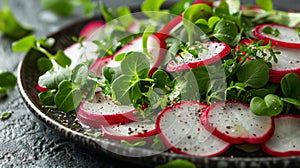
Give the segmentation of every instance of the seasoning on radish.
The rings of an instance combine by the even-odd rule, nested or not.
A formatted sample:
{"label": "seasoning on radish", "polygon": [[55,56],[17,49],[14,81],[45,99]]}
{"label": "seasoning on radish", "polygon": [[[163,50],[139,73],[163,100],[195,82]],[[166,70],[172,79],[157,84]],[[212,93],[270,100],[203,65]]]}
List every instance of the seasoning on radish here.
{"label": "seasoning on radish", "polygon": [[200,121],[200,116],[203,111],[207,108],[208,105],[194,101],[183,101],[163,110],[159,115],[156,122],[157,131],[166,145],[174,152],[184,154],[203,157],[214,156],[218,155],[226,151],[230,147],[230,143],[224,141],[211,134],[211,131],[207,131],[203,126]]}
{"label": "seasoning on radish", "polygon": [[103,125],[109,125],[119,123],[126,123],[137,120],[137,116],[134,113],[137,111],[131,106],[123,106],[119,105],[112,101],[110,97],[105,95],[100,92],[99,92],[97,93],[96,93],[94,98],[91,102],[87,101],[83,101],[81,104],[77,113],[77,119],[84,124],[91,127],[100,128],[102,124]]}
{"label": "seasoning on radish", "polygon": [[[272,45],[277,46],[285,47],[290,48],[300,48],[300,38],[298,34],[295,29],[296,28],[291,28],[286,26],[275,24],[263,24],[257,26],[253,29],[252,33],[255,37],[268,43],[270,41],[272,41]],[[274,30],[279,32],[276,35],[263,32],[266,27]]]}
{"label": "seasoning on radish", "polygon": [[[190,47],[190,49],[195,49],[197,56],[194,55],[188,52],[188,51],[181,53],[175,57],[175,60],[171,60],[167,65],[166,70],[170,72],[173,72],[181,70],[185,70],[202,66],[208,65],[216,62],[219,61],[226,56],[231,52],[231,48],[226,44],[222,42],[205,42],[202,47],[200,44],[196,45]],[[199,50],[194,48],[199,47],[200,47],[202,51],[197,51]]]}
{"label": "seasoning on radish", "polygon": [[118,140],[126,140],[128,141],[139,140],[143,138],[152,136],[156,134],[157,132],[155,126],[155,120],[149,119],[145,120],[137,120],[133,122],[127,123],[117,123],[112,125],[104,126],[101,127],[102,129],[103,136],[111,139]]}
{"label": "seasoning on radish", "polygon": [[263,151],[267,153],[268,154],[275,156],[285,156],[300,155],[300,131],[299,133],[300,125],[300,116],[298,115],[280,115],[275,117],[274,116],[275,131],[272,137],[267,141],[261,145]]}
{"label": "seasoning on radish", "polygon": [[241,144],[246,142],[252,144],[257,144],[262,143],[268,140],[272,135],[274,131],[274,125],[273,121],[271,117],[263,116],[257,116],[253,114],[250,110],[248,105],[241,103],[237,101],[228,101],[226,102],[220,102],[213,104],[203,113],[201,117],[201,121],[205,128],[209,130],[213,130],[213,134],[218,137],[228,142],[235,144]]}

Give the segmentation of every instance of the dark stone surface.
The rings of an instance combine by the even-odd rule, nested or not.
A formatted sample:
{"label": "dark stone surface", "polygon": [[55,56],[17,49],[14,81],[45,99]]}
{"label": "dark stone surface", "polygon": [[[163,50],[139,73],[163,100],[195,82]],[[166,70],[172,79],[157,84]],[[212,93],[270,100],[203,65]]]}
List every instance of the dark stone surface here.
{"label": "dark stone surface", "polygon": [[[12,115],[8,120],[0,121],[0,167],[99,167],[103,168],[128,167],[137,167],[137,166],[115,160],[93,152],[78,145],[69,140],[62,137],[59,134],[42,123],[34,116],[30,112],[25,105],[16,87],[7,97],[0,97],[0,113],[7,111],[13,111]],[[74,21],[83,16],[78,12],[71,17],[61,18],[41,9],[39,4],[39,0],[12,0],[10,5],[15,15],[23,24],[31,26],[35,29],[34,34],[38,37],[42,37],[61,28],[69,23]],[[0,69],[6,69],[12,71],[17,75],[17,65],[24,55],[12,53],[10,48],[12,40],[6,37],[0,35]],[[132,6],[142,2],[142,0],[113,0],[107,1],[103,1],[109,6],[127,5]],[[275,3],[277,7],[288,9],[300,10],[299,4],[294,0],[283,1],[286,2],[281,5],[279,0]],[[296,6],[291,5],[296,3]],[[0,0],[0,4],[3,2]]]}

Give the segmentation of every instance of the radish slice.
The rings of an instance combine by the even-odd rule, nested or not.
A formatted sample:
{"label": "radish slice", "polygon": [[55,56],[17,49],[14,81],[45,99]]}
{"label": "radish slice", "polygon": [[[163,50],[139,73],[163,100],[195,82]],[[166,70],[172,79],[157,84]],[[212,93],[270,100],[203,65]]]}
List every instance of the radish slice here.
{"label": "radish slice", "polygon": [[78,64],[85,61],[94,59],[94,60],[98,58],[97,49],[98,51],[98,46],[94,43],[90,41],[85,41],[81,43],[84,46],[80,46],[82,45],[78,43],[75,43],[66,49],[64,50],[64,54],[69,57],[72,61],[70,68],[73,68]]}
{"label": "radish slice", "polygon": [[241,144],[245,142],[252,144],[258,144],[264,142],[269,139],[272,135],[274,131],[274,125],[273,121],[271,117],[261,116],[257,116],[252,113],[247,105],[239,102],[220,102],[212,105],[202,114],[201,119],[203,125],[209,130],[213,130],[213,134],[218,137],[228,142],[235,144]]}
{"label": "radish slice", "polygon": [[40,92],[44,92],[48,91],[48,88],[45,87],[38,84],[36,86],[37,91]]}
{"label": "radish slice", "polygon": [[168,38],[172,33],[173,32],[183,25],[182,19],[182,15],[180,15],[176,17],[162,28],[161,30],[157,32],[157,36],[162,40],[164,40]]}
{"label": "radish slice", "polygon": [[208,106],[205,104],[194,101],[184,101],[174,105],[163,110],[159,115],[156,122],[156,126],[159,134],[166,145],[171,148],[172,151],[183,154],[198,156],[202,157],[215,156],[220,154],[226,151],[230,147],[230,143],[224,141],[214,136],[201,125],[200,119],[200,115]]}
{"label": "radish slice", "polygon": [[96,31],[100,28],[104,27],[105,26],[105,22],[103,21],[93,21],[89,23],[85,26],[84,27],[79,34],[79,37],[84,37],[85,35],[86,39],[89,39],[95,31]]}
{"label": "radish slice", "polygon": [[157,132],[155,126],[155,120],[147,119],[149,120],[141,121],[136,121],[124,124],[125,123],[120,123],[112,125],[106,126],[102,126],[101,129],[102,127],[103,136],[104,136],[111,139],[118,140],[125,140],[129,141],[138,140],[145,137],[149,137],[155,135]]}
{"label": "radish slice", "polygon": [[[257,26],[253,29],[252,34],[259,39],[268,42],[271,40],[272,41],[272,45],[276,46],[280,46],[290,48],[300,48],[300,38],[298,34],[295,29],[296,28],[291,28],[286,26],[275,24],[264,24]],[[279,34],[276,38],[274,35],[268,34],[263,33],[263,29],[268,26],[274,29],[278,29],[280,33]]]}
{"label": "radish slice", "polygon": [[98,128],[102,125],[109,125],[122,122],[123,123],[131,122],[132,121],[137,120],[137,116],[133,113],[137,111],[131,106],[121,106],[116,104],[112,101],[110,97],[104,95],[100,92],[96,93],[95,97],[91,102],[87,101],[83,101],[81,104],[77,113],[77,119],[84,124],[89,126],[92,127]]}
{"label": "radish slice", "polygon": [[271,155],[276,156],[285,156],[300,155],[300,131],[299,133],[300,125],[300,116],[298,115],[282,115],[274,117],[275,129],[275,131],[272,137],[266,142],[261,145],[263,151]]}
{"label": "radish slice", "polygon": [[112,62],[113,60],[113,56],[105,56],[107,57],[99,58],[91,65],[90,70],[90,71],[95,73],[98,76],[102,78],[103,78],[103,75],[102,68],[109,65],[112,65],[111,61]]}
{"label": "radish slice", "polygon": [[[180,56],[175,56],[175,60],[171,60],[167,65],[166,70],[170,72],[173,72],[181,70],[185,70],[198,67],[203,66],[214,63],[220,60],[226,56],[231,52],[231,48],[226,44],[222,42],[207,42],[203,43],[204,47],[202,52],[198,53],[198,57],[197,58],[193,55],[188,52],[186,52],[180,53]],[[195,48],[195,46],[193,46],[189,49],[191,49]]]}
{"label": "radish slice", "polygon": [[279,51],[282,53],[278,55],[277,54],[278,63],[276,63],[272,61],[272,68],[270,71],[270,76],[269,81],[275,83],[280,83],[281,80],[284,76],[285,75],[292,72],[296,73],[300,78],[300,58],[299,60],[300,47],[299,49],[295,48],[288,48],[276,46],[274,46],[273,49],[275,51]]}

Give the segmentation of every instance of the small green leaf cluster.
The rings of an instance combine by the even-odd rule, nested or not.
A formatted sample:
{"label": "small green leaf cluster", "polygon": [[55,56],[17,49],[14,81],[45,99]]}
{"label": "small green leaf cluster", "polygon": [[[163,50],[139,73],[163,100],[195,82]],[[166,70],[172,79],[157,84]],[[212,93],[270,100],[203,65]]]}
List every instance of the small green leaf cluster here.
{"label": "small green leaf cluster", "polygon": [[17,79],[14,74],[8,71],[4,70],[0,70],[0,96],[2,95],[6,95],[11,91],[13,90],[17,82]]}
{"label": "small green leaf cluster", "polygon": [[3,0],[2,3],[2,8],[0,12],[0,32],[12,38],[17,39],[23,37],[28,34],[32,31],[31,28],[26,27],[21,24],[14,16],[8,5],[8,0]]}

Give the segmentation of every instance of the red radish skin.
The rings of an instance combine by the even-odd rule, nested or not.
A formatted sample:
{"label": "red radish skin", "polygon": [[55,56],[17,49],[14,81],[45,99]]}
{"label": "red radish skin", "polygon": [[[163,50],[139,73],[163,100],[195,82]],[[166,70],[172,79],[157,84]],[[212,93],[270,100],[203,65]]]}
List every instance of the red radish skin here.
{"label": "red radish skin", "polygon": [[249,109],[248,105],[235,101],[228,101],[226,102],[219,102],[212,105],[202,114],[201,119],[202,124],[209,130],[213,130],[213,134],[218,137],[228,142],[235,144],[244,144],[242,143],[258,144],[262,143],[268,140],[272,135],[274,131],[274,125],[273,121],[271,117],[259,116],[254,115]]}
{"label": "red radish skin", "polygon": [[155,119],[154,121],[149,119],[150,120],[141,121],[137,120],[133,122],[127,123],[119,123],[107,126],[103,126],[101,127],[102,129],[103,136],[109,138],[109,139],[120,140],[125,140],[129,141],[140,140],[144,138],[154,136],[157,132],[155,126]]}
{"label": "red radish skin", "polygon": [[102,68],[109,65],[113,60],[113,56],[105,56],[107,57],[99,58],[91,65],[89,70],[97,75],[97,76],[102,77],[103,77],[103,75]]}
{"label": "red radish skin", "polygon": [[183,53],[181,56],[177,56],[175,57],[176,61],[172,60],[167,64],[166,70],[169,72],[173,72],[183,70],[187,70],[192,68],[196,68],[202,66],[208,65],[216,62],[227,56],[231,51],[231,48],[226,44],[222,42],[206,42],[202,44],[208,49],[204,49],[203,52],[198,54],[198,58],[196,58],[191,54],[187,52]]}
{"label": "red radish skin", "polygon": [[[300,38],[298,34],[295,29],[295,28],[288,27],[283,25],[273,24],[263,24],[257,26],[253,29],[252,34],[257,38],[261,40],[263,40],[267,43],[270,41],[272,41],[272,45],[274,46],[278,46],[290,48],[300,48]],[[268,26],[269,26],[273,28],[274,29],[278,29],[280,33],[278,37],[276,37],[272,35],[263,33],[262,30]]]}
{"label": "red radish skin", "polygon": [[45,86],[40,86],[38,83],[36,86],[37,91],[40,92],[44,92],[48,91],[48,88],[44,87]]}
{"label": "red radish skin", "polygon": [[178,28],[178,26],[182,25],[182,15],[178,15],[180,16],[177,16],[171,21],[167,24],[159,31],[155,34],[162,40],[164,40],[168,38],[169,36],[170,38],[171,33]]}
{"label": "red radish skin", "polygon": [[163,110],[158,116],[156,123],[156,126],[158,133],[165,144],[173,151],[177,153],[196,156],[201,157],[208,157],[220,155],[224,152],[230,147],[230,143],[224,141],[214,136],[201,125],[200,119],[200,115],[208,106],[205,104],[194,101],[183,101]]}
{"label": "red radish skin", "polygon": [[100,125],[109,125],[118,123],[123,122],[121,123],[126,123],[137,120],[139,118],[134,114],[136,111],[133,107],[129,106],[121,106],[116,104],[112,101],[110,97],[104,95],[100,92],[98,92],[95,96],[94,100],[90,102],[86,101],[83,101],[80,106],[77,113],[77,119],[84,124],[88,126],[98,128],[102,126]]}
{"label": "red radish skin", "polygon": [[266,142],[261,145],[262,150],[265,152],[270,155],[277,156],[289,156],[300,155],[300,131],[299,133],[300,127],[300,116],[298,115],[294,115],[291,114],[287,115],[282,115],[274,117],[275,129],[275,131],[272,137]]}
{"label": "red radish skin", "polygon": [[79,34],[79,37],[86,37],[86,39],[89,39],[95,31],[96,31],[100,28],[104,27],[105,26],[105,22],[103,21],[93,21],[89,23],[85,26],[84,27]]}

